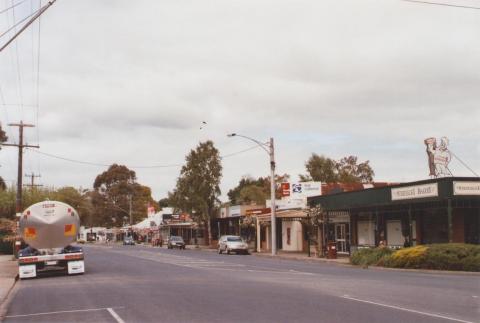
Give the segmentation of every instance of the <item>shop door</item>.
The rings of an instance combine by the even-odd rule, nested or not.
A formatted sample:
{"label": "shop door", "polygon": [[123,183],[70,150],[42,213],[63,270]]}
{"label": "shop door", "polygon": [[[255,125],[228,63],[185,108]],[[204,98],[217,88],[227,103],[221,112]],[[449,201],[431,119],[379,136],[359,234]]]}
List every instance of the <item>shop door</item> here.
{"label": "shop door", "polygon": [[339,224],[335,224],[335,239],[337,246],[337,252],[342,253],[346,253],[348,252],[347,248],[346,229],[346,224],[342,223],[337,223]]}

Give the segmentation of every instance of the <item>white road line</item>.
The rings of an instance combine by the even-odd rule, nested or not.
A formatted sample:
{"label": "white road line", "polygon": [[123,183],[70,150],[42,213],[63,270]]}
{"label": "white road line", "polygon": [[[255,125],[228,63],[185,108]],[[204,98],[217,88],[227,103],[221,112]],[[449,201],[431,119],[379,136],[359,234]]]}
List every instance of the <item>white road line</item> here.
{"label": "white road line", "polygon": [[[64,311],[47,312],[37,313],[25,314],[15,315],[5,316],[5,318],[28,317],[33,316],[49,315],[56,314],[72,313],[81,312],[88,312],[97,311],[108,310],[111,308],[96,308],[94,309],[72,310]],[[114,307],[117,308],[124,308],[122,307]]]}
{"label": "white road line", "polygon": [[125,321],[112,309],[114,308],[107,308],[107,310],[113,317],[118,323],[125,323]]}
{"label": "white road line", "polygon": [[399,310],[418,314],[432,317],[441,318],[447,320],[458,322],[467,323],[476,323],[471,321],[467,321],[455,318],[437,314],[419,311],[401,307],[380,303],[364,300],[351,297],[347,295],[343,296],[342,297],[342,298],[355,301],[360,302],[371,304],[384,307],[391,308]]}

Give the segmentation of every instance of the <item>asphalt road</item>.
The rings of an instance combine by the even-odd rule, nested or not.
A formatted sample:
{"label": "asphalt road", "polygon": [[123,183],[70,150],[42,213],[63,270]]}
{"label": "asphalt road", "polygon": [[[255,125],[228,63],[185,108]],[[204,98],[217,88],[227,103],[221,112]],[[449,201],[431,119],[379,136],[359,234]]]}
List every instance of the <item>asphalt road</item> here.
{"label": "asphalt road", "polygon": [[239,255],[219,255],[213,252],[190,250],[170,250],[137,246],[86,246],[86,274],[78,276],[48,275],[34,279],[19,281],[15,288],[5,321],[12,322],[342,322],[480,322],[480,277],[460,274],[440,274],[355,268],[324,263],[313,263]]}

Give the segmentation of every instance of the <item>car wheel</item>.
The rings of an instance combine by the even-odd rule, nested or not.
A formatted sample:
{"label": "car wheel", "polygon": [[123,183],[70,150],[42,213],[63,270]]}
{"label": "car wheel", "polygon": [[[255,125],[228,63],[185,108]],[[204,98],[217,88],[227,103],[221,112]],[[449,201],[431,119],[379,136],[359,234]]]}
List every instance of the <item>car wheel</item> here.
{"label": "car wheel", "polygon": [[226,251],[229,256],[231,252],[230,249],[229,250],[226,246]]}
{"label": "car wheel", "polygon": [[222,254],[222,251],[220,247],[218,249],[218,254]]}

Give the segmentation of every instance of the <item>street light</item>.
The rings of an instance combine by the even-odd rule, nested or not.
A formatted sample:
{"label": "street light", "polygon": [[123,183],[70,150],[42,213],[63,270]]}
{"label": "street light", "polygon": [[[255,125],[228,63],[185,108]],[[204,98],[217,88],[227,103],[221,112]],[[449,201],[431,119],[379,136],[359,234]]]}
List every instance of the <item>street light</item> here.
{"label": "street light", "polygon": [[263,143],[255,139],[242,135],[234,133],[226,135],[229,137],[241,137],[249,140],[254,142],[259,145],[262,149],[266,151],[270,158],[271,182],[271,233],[272,255],[276,255],[276,216],[275,195],[275,191],[276,187],[275,182],[275,170],[274,147],[274,141],[271,137],[269,142]]}

